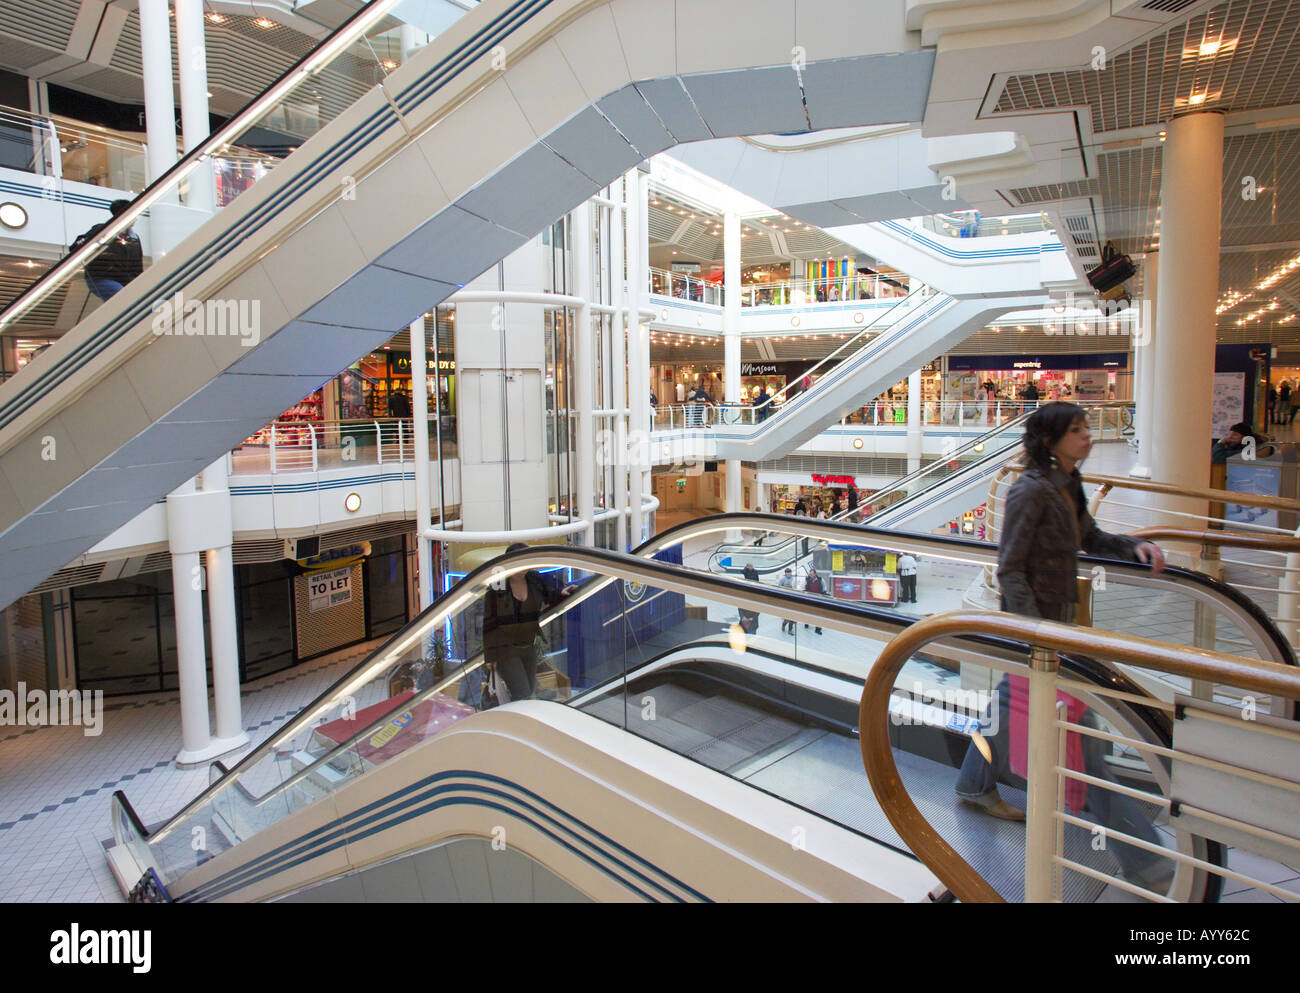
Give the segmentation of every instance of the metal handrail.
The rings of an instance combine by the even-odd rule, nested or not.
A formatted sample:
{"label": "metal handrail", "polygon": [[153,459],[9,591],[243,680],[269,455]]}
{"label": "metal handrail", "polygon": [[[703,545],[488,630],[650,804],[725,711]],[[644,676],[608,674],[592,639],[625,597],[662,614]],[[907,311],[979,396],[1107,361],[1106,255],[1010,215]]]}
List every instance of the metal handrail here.
{"label": "metal handrail", "polygon": [[365,35],[367,31],[390,13],[400,0],[372,0],[358,10],[330,35],[287,70],[270,86],[169,168],[134,198],[123,212],[106,223],[96,236],[58,262],[0,312],[0,328],[6,326],[35,306],[64,282],[73,278],[111,241],[131,228],[151,206],[179,188],[181,183],[259,119],[267,109],[308,81],[323,67]]}
{"label": "metal handrail", "polygon": [[[807,378],[841,353],[848,354],[847,350],[856,351],[867,344],[867,341],[855,346],[863,336],[870,334],[878,323],[905,306],[916,297],[923,298],[928,287],[920,283],[916,288],[892,306],[878,314],[851,338],[847,340],[803,373],[799,380]],[[741,408],[756,411],[775,404],[777,398],[785,395],[797,384],[790,382],[780,390],[770,396],[765,403]],[[796,395],[788,398],[786,402],[793,402],[809,395],[826,380],[823,381]],[[940,302],[951,298],[944,294],[935,293],[934,300]],[[729,405],[735,407],[741,405]]]}
{"label": "metal handrail", "polygon": [[1037,648],[1110,660],[1196,680],[1227,683],[1254,692],[1300,700],[1300,671],[1294,668],[1206,650],[1181,647],[1142,638],[994,612],[951,611],[917,622],[886,644],[868,675],[859,707],[860,743],[864,765],[876,799],[904,843],[962,902],[1004,902],[1002,896],[928,823],[908,794],[892,754],[889,734],[872,733],[873,729],[887,727],[893,682],[905,663],[930,642],[947,637],[991,636],[1023,642]]}

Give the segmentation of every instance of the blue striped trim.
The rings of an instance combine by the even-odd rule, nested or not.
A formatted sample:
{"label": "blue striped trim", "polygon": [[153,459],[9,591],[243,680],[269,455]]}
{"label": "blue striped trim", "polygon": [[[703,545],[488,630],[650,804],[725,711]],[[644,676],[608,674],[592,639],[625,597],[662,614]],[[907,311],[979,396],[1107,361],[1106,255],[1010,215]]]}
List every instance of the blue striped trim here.
{"label": "blue striped trim", "polygon": [[[0,429],[6,426],[43,396],[53,391],[154,310],[152,302],[168,298],[289,207],[320,178],[338,166],[386,128],[398,123],[387,103],[332,146],[322,150],[317,159],[236,225],[220,234],[159,286],[149,300],[139,300],[117,318],[95,333],[61,361],[0,406]],[[443,68],[455,65],[455,72],[462,68],[463,54],[474,50],[473,59],[550,4],[553,0],[521,0],[406,89],[395,101],[407,111],[437,92],[456,72],[444,73]],[[407,99],[418,90],[418,99]]]}
{"label": "blue striped trim", "polygon": [[931,238],[923,233],[893,220],[877,222],[885,228],[927,248],[931,252],[952,259],[974,259],[985,260],[1036,257],[1041,254],[1050,252],[1065,251],[1064,245],[1058,242],[1050,242],[1013,248],[957,250]]}
{"label": "blue striped trim", "polygon": [[69,192],[53,187],[48,189],[39,185],[24,184],[14,181],[0,180],[0,192],[10,193],[48,201],[59,202],[108,210],[113,199]]}
{"label": "blue striped trim", "polygon": [[[503,813],[529,824],[639,896],[655,902],[686,902],[683,898],[633,864],[658,875],[699,901],[710,902],[709,898],[537,794],[507,779],[469,770],[451,770],[424,778],[335,821],[321,826],[191,890],[178,899],[183,902],[216,900],[365,838],[377,835],[438,809],[463,805],[482,806]],[[596,837],[599,843],[561,822],[554,814],[562,815]],[[592,851],[622,868],[622,874],[594,857]],[[526,796],[526,800],[511,795],[496,787],[509,787]],[[468,796],[446,796],[452,792],[479,794]]]}
{"label": "blue striped trim", "polygon": [[275,484],[259,484],[243,486],[229,486],[232,496],[242,496],[312,492],[388,482],[415,480],[415,472],[391,472],[372,476],[350,477],[334,480],[311,480],[299,483]]}

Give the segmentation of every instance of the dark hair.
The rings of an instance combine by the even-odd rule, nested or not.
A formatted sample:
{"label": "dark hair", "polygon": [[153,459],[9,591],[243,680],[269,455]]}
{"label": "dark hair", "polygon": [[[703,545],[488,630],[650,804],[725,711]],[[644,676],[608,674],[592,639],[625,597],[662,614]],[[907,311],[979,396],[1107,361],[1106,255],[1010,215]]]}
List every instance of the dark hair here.
{"label": "dark hair", "polygon": [[1025,453],[1029,463],[1044,471],[1050,470],[1053,460],[1052,450],[1078,420],[1086,422],[1086,412],[1075,404],[1064,402],[1052,402],[1036,409],[1027,420],[1023,442]]}
{"label": "dark hair", "polygon": [[1238,433],[1244,436],[1253,436],[1254,433],[1251,425],[1245,422],[1238,422],[1230,427],[1229,431]]}
{"label": "dark hair", "polygon": [[124,199],[120,199],[112,202],[109,207],[110,213],[112,217],[117,217],[130,207],[131,201]]}

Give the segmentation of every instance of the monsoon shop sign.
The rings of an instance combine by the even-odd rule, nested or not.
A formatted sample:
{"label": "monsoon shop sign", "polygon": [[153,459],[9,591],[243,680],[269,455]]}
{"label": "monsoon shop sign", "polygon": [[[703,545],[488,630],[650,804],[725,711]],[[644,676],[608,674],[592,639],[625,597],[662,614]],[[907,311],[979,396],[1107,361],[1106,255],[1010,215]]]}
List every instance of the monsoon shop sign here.
{"label": "monsoon shop sign", "polygon": [[352,598],[351,580],[352,567],[316,573],[309,576],[309,605],[312,612],[327,609],[350,602]]}

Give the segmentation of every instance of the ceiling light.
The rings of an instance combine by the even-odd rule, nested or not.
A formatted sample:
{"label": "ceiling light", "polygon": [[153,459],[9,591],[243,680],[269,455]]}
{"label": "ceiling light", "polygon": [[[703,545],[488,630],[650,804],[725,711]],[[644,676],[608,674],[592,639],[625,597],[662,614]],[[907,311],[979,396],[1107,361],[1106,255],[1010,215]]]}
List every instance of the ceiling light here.
{"label": "ceiling light", "polygon": [[222,24],[226,22],[227,18],[223,15],[217,12],[210,12],[206,14],[206,18],[210,23],[217,24]]}
{"label": "ceiling light", "polygon": [[261,17],[254,19],[253,23],[262,28],[267,29],[274,27],[275,22],[265,17]]}
{"label": "ceiling light", "polygon": [[1218,52],[1222,43],[1218,40],[1202,42],[1198,50],[1199,56],[1211,56]]}
{"label": "ceiling light", "polygon": [[349,494],[345,497],[345,509],[350,513],[356,513],[360,508],[362,504],[360,495],[354,492]]}
{"label": "ceiling light", "polygon": [[1207,98],[1208,94],[1205,92],[1191,94],[1188,98],[1187,103],[1190,105],[1198,105],[1204,102]]}
{"label": "ceiling light", "polygon": [[393,70],[397,68],[397,63],[392,60],[384,60],[381,64],[384,69],[389,70]]}

